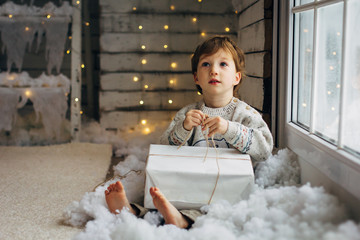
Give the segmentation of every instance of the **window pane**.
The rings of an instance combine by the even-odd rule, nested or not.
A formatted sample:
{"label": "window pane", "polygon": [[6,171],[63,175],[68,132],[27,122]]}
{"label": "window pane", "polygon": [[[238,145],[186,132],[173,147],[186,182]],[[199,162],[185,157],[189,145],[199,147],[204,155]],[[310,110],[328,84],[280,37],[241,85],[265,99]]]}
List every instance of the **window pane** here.
{"label": "window pane", "polygon": [[296,65],[294,71],[294,85],[297,81],[297,95],[295,92],[294,97],[295,97],[294,102],[297,106],[295,111],[296,111],[293,115],[293,121],[298,123],[308,129],[310,125],[310,113],[311,107],[310,103],[311,99],[312,66],[313,50],[313,29],[314,19],[313,21],[314,13],[313,9],[302,13],[297,13],[295,17],[295,22],[296,26],[295,28],[297,32],[294,37],[295,43],[294,50],[295,48],[294,57],[298,58],[295,62]]}
{"label": "window pane", "polygon": [[344,109],[343,140],[344,145],[359,153],[360,153],[360,126],[359,122],[360,116],[360,40],[359,42],[360,36],[360,1],[356,0],[348,1],[347,16],[346,50],[345,69]]}
{"label": "window pane", "polygon": [[314,2],[314,0],[295,0],[295,6],[297,6],[309,3]]}
{"label": "window pane", "polygon": [[317,48],[315,85],[315,100],[314,105],[315,109],[314,120],[314,127],[317,134],[330,141],[337,142],[339,121],[339,103],[340,91],[341,65],[342,29],[342,23],[343,3],[339,3],[320,8],[318,10],[317,41]]}

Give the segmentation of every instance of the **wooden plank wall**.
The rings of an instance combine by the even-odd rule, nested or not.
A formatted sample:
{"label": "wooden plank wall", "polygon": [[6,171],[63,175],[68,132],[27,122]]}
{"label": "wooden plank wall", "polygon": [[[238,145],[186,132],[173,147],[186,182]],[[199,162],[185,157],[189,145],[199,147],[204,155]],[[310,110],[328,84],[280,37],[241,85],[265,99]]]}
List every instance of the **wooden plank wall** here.
{"label": "wooden plank wall", "polygon": [[246,57],[246,66],[247,76],[244,80],[239,90],[240,99],[246,102],[261,112],[263,117],[270,127],[271,111],[272,97],[271,99],[272,89],[272,24],[273,2],[272,0],[235,0],[233,1],[235,9],[239,12],[238,39],[239,46],[244,50]]}
{"label": "wooden plank wall", "polygon": [[236,41],[238,21],[231,0],[222,1],[214,0],[199,1],[195,0],[101,0],[100,5],[101,9],[100,16],[100,91],[99,95],[100,115],[100,124],[107,129],[127,129],[136,128],[144,118],[149,125],[170,120],[181,107],[200,99],[195,86],[191,72],[190,57],[196,46],[209,36],[217,34],[229,35]]}

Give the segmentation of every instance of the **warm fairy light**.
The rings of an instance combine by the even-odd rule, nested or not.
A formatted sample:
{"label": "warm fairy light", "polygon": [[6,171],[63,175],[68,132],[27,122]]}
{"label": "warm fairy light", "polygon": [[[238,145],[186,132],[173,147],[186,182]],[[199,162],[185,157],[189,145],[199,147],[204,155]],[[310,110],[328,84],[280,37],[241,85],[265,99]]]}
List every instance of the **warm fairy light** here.
{"label": "warm fairy light", "polygon": [[69,54],[70,54],[70,50],[67,50],[66,53]]}
{"label": "warm fairy light", "polygon": [[150,127],[149,129],[148,127],[144,129],[143,132],[145,134],[149,134],[151,132]]}
{"label": "warm fairy light", "polygon": [[201,36],[205,36],[207,34],[205,32],[201,32]]}
{"label": "warm fairy light", "polygon": [[340,84],[338,84],[337,83],[336,88],[340,88]]}
{"label": "warm fairy light", "polygon": [[49,14],[45,17],[49,19],[51,18],[51,15]]}
{"label": "warm fairy light", "polygon": [[29,27],[25,27],[25,31],[29,31],[31,29]]}
{"label": "warm fairy light", "polygon": [[13,75],[8,75],[7,79],[12,81],[13,80],[15,79],[15,76]]}
{"label": "warm fairy light", "polygon": [[89,22],[85,22],[86,27],[87,26],[90,26],[90,23]]}
{"label": "warm fairy light", "polygon": [[8,15],[9,18],[13,18],[13,15],[11,14]]}
{"label": "warm fairy light", "polygon": [[167,30],[169,29],[169,26],[168,25],[164,25],[164,29]]}
{"label": "warm fairy light", "polygon": [[72,38],[72,36],[69,36],[68,39],[71,40]]}
{"label": "warm fairy light", "polygon": [[229,32],[230,30],[229,26],[228,28],[227,26],[225,29],[226,32]]}
{"label": "warm fairy light", "polygon": [[162,46],[166,49],[168,48],[168,45],[164,44],[166,45]]}
{"label": "warm fairy light", "polygon": [[327,93],[328,95],[332,95],[330,94],[333,92],[329,91]]}
{"label": "warm fairy light", "polygon": [[170,98],[168,101],[169,104],[172,104],[173,102]]}
{"label": "warm fairy light", "polygon": [[148,85],[144,85],[144,88],[147,89],[150,87]]}
{"label": "warm fairy light", "polygon": [[335,107],[332,107],[331,110],[334,111],[335,111]]}
{"label": "warm fairy light", "polygon": [[171,67],[174,68],[178,67],[177,66],[177,64],[178,63],[175,62],[171,63]]}
{"label": "warm fairy light", "polygon": [[335,51],[331,54],[336,55],[337,53]]}
{"label": "warm fairy light", "polygon": [[147,60],[146,59],[142,59],[141,63],[144,65],[147,64]]}
{"label": "warm fairy light", "polygon": [[302,103],[302,106],[305,107],[308,105],[306,103]]}
{"label": "warm fairy light", "polygon": [[334,67],[333,66],[329,66],[330,71],[331,70],[334,70]]}
{"label": "warm fairy light", "polygon": [[81,116],[83,113],[83,111],[81,109],[80,112]]}
{"label": "warm fairy light", "polygon": [[199,3],[203,2],[201,1],[203,0],[198,0]]}
{"label": "warm fairy light", "polygon": [[146,46],[144,45],[141,46],[142,49],[146,49]]}
{"label": "warm fairy light", "polygon": [[172,11],[175,10],[175,6],[173,5],[171,5],[170,8]]}
{"label": "warm fairy light", "polygon": [[140,30],[144,28],[142,27],[144,26],[140,25],[138,27]]}
{"label": "warm fairy light", "polygon": [[197,94],[200,95],[202,94],[198,91]]}
{"label": "warm fairy light", "polygon": [[142,105],[144,104],[144,101],[142,100],[141,99],[139,103],[141,104],[139,105]]}
{"label": "warm fairy light", "polygon": [[134,82],[136,82],[140,79],[136,76],[134,76],[133,79]]}
{"label": "warm fairy light", "polygon": [[195,17],[193,17],[192,20],[192,22],[195,22],[193,23],[197,22],[197,18]]}
{"label": "warm fairy light", "polygon": [[81,68],[84,69],[85,68],[85,64],[81,64]]}
{"label": "warm fairy light", "polygon": [[304,29],[303,32],[307,33],[309,30],[308,29]]}
{"label": "warm fairy light", "polygon": [[337,32],[337,36],[340,36],[341,35],[340,32]]}
{"label": "warm fairy light", "polygon": [[135,7],[133,7],[133,11],[136,11],[138,9]]}
{"label": "warm fairy light", "polygon": [[79,98],[76,98],[74,99],[76,103],[77,102],[79,101]]}
{"label": "warm fairy light", "polygon": [[174,84],[176,82],[172,79],[170,79],[169,82],[170,84]]}
{"label": "warm fairy light", "polygon": [[26,98],[27,97],[31,97],[32,96],[32,92],[30,90],[26,90],[25,93]]}
{"label": "warm fairy light", "polygon": [[142,121],[141,119],[141,124],[144,125],[146,125],[147,121],[148,120],[144,119]]}
{"label": "warm fairy light", "polygon": [[76,1],[76,4],[79,5],[80,3],[80,1]]}
{"label": "warm fairy light", "polygon": [[235,10],[235,14],[238,14],[238,12],[239,11]]}

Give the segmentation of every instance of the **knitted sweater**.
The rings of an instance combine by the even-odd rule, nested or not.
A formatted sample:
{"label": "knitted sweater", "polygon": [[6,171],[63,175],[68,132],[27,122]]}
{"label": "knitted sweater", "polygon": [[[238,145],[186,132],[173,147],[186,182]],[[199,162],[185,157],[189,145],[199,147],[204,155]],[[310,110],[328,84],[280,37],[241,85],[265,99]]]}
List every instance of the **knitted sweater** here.
{"label": "knitted sweater", "polygon": [[[207,146],[207,142],[205,138],[206,133],[201,132],[201,126],[194,127],[190,132],[183,128],[183,123],[187,112],[192,109],[197,109],[208,115],[210,117],[220,116],[229,122],[228,129],[224,135],[218,134],[214,134],[214,141],[217,147],[226,148],[230,148],[232,147],[243,153],[249,154],[254,162],[259,161],[266,160],[271,153],[273,146],[273,139],[269,129],[259,113],[247,104],[234,97],[233,98],[230,103],[224,107],[220,108],[212,108],[206,107],[203,101],[191,104],[183,108],[178,112],[166,131],[161,137],[160,141],[162,144],[173,145],[179,145],[186,141],[184,145],[193,146]],[[210,142],[211,144],[211,138],[209,138]]]}

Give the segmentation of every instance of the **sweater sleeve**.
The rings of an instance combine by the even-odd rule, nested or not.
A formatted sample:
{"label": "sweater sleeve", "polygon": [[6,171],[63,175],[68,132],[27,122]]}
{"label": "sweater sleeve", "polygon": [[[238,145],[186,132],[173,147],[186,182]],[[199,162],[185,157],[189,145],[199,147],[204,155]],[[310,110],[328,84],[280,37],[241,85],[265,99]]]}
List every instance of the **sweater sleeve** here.
{"label": "sweater sleeve", "polygon": [[227,131],[224,136],[227,142],[240,151],[240,152],[248,154],[252,157],[254,161],[262,161],[267,159],[271,154],[273,146],[273,139],[270,131],[267,125],[260,115],[256,110],[246,104],[243,106],[238,106],[235,111],[233,116],[232,121],[229,121],[229,126]]}
{"label": "sweater sleeve", "polygon": [[[188,106],[187,106],[180,110],[172,121],[167,129],[164,133],[160,138],[160,143],[166,145],[180,145],[185,141],[188,141],[189,136],[191,136],[191,135],[193,131],[194,130],[188,131],[183,127],[183,123],[185,119],[186,114],[189,110],[194,108],[196,106],[193,104]],[[188,142],[187,142],[183,144],[185,145],[189,145]]]}

